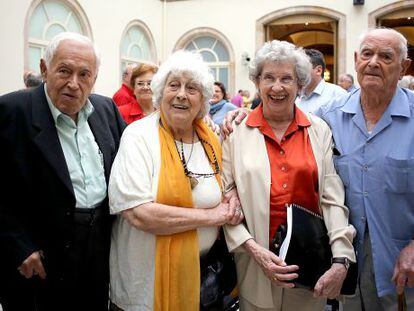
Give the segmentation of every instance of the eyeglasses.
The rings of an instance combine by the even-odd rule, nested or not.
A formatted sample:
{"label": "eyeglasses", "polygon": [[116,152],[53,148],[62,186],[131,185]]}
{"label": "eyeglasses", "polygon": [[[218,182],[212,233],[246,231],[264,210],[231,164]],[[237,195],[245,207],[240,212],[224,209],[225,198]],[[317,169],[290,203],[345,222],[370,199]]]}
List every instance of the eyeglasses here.
{"label": "eyeglasses", "polygon": [[279,84],[283,86],[292,86],[296,81],[295,77],[294,77],[290,75],[284,75],[280,77],[276,77],[270,74],[267,74],[259,76],[261,81],[266,85],[273,85],[277,82],[275,81],[279,81]]}
{"label": "eyeglasses", "polygon": [[[201,86],[197,83],[193,82],[189,82],[184,85],[185,92],[189,94],[194,95],[201,92]],[[167,86],[168,90],[172,92],[176,92],[181,89],[181,83],[176,81],[171,81],[171,82],[167,84]]]}
{"label": "eyeglasses", "polygon": [[135,86],[139,87],[140,88],[144,88],[146,85],[146,87],[150,87],[151,81],[151,80],[147,81],[136,81]]}

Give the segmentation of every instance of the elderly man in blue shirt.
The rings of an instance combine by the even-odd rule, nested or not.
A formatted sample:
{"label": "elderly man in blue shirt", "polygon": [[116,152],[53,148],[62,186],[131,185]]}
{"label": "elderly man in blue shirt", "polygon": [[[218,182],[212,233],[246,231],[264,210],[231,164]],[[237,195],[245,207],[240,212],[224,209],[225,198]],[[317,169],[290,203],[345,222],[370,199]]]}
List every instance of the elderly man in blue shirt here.
{"label": "elderly man in blue shirt", "polygon": [[404,74],[411,62],[407,57],[407,40],[399,33],[390,29],[373,29],[361,36],[359,49],[355,54],[355,67],[361,89],[338,101],[329,106],[322,107],[318,112],[331,126],[335,142],[336,167],[346,188],[346,204],[350,210],[350,220],[358,232],[356,240],[360,272],[359,286],[356,297],[345,301],[344,310],[397,310],[397,293],[405,292],[408,310],[414,310],[414,241],[414,234],[414,94],[397,86],[398,81]]}

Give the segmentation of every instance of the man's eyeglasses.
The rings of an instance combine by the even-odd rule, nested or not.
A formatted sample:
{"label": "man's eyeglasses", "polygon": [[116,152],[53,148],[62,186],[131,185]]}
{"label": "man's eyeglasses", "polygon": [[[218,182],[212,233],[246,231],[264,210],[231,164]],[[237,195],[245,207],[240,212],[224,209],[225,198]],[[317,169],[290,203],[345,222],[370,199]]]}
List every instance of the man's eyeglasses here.
{"label": "man's eyeglasses", "polygon": [[136,81],[135,86],[139,87],[140,88],[144,88],[146,85],[146,87],[150,87],[151,81],[151,80],[147,81]]}

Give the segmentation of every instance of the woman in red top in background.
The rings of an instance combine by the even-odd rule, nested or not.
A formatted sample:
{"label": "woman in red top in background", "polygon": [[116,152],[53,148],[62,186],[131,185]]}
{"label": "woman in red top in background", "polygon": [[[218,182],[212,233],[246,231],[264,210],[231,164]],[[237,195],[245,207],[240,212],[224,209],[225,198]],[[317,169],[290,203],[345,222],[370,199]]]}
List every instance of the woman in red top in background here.
{"label": "woman in red top in background", "polygon": [[134,92],[136,98],[136,102],[133,102],[127,105],[120,106],[119,110],[123,118],[127,124],[129,124],[146,116],[152,113],[156,109],[153,107],[152,96],[152,92],[150,86],[151,81],[154,75],[158,71],[158,66],[148,63],[144,63],[139,65],[133,70],[130,81],[130,85]]}

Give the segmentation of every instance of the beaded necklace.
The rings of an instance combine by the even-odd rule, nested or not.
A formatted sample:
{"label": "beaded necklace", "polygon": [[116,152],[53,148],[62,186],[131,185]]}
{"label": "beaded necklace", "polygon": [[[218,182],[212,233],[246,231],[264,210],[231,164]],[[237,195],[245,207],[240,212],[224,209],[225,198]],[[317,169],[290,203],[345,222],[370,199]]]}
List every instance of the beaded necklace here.
{"label": "beaded necklace", "polygon": [[213,161],[212,163],[214,168],[214,172],[212,173],[199,173],[193,172],[188,169],[187,165],[189,161],[190,160],[186,161],[183,147],[183,143],[180,139],[181,145],[181,152],[180,156],[181,162],[183,166],[185,175],[190,179],[191,190],[199,184],[198,178],[209,178],[215,176],[215,175],[220,173],[220,170],[216,155],[212,146],[210,143],[200,138],[201,139],[199,139],[202,145],[204,150],[205,150],[205,146],[209,146],[211,150],[213,155]]}
{"label": "beaded necklace", "polygon": [[[183,167],[185,175],[189,178],[191,187],[192,190],[197,186],[199,182],[196,178],[209,178],[214,176],[220,173],[220,169],[214,149],[212,145],[207,141],[203,139],[199,138],[205,152],[207,154],[205,150],[206,146],[207,146],[211,149],[213,157],[213,161],[211,164],[213,165],[214,171],[213,173],[199,173],[193,172],[188,169],[187,165],[190,160],[192,153],[193,153],[194,143],[195,130],[193,130],[192,143],[190,154],[188,160],[185,159],[183,143],[182,139],[180,139],[180,147],[181,145],[180,152],[174,138],[173,139]],[[160,119],[160,123],[163,128],[165,128]]]}

